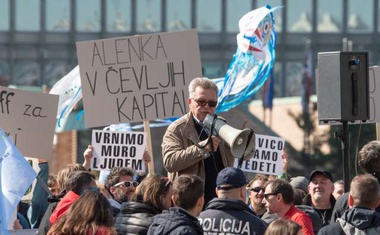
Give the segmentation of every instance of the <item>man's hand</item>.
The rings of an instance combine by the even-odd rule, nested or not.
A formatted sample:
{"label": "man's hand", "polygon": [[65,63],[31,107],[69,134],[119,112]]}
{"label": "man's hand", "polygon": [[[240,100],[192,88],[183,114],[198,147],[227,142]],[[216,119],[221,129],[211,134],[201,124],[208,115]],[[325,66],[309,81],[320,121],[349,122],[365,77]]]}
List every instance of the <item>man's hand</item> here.
{"label": "man's hand", "polygon": [[[211,139],[211,141],[204,149],[208,151],[208,152],[212,152],[212,150],[214,151],[214,153],[217,149],[219,145],[220,141],[220,139],[215,136],[212,136]],[[199,145],[203,145],[205,144],[207,140],[204,140],[200,142]],[[211,144],[212,144],[213,145],[213,149],[211,147]]]}
{"label": "man's hand", "polygon": [[283,172],[287,172],[287,168],[289,161],[288,156],[284,148],[282,151],[283,170]]}
{"label": "man's hand", "polygon": [[85,150],[83,154],[84,158],[84,163],[82,164],[86,169],[90,169],[91,167],[91,160],[93,156],[93,147],[92,145],[88,145],[87,149]]}
{"label": "man's hand", "polygon": [[147,164],[151,161],[151,157],[148,151],[146,150],[145,149],[143,156],[143,158],[142,158],[145,163]]}

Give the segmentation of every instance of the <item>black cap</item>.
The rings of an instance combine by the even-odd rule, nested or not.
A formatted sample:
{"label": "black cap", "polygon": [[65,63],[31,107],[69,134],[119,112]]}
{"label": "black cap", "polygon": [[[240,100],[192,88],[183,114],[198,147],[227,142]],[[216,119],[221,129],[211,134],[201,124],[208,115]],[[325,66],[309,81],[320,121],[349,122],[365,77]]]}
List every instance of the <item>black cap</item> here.
{"label": "black cap", "polygon": [[317,170],[313,171],[310,175],[309,180],[312,181],[312,178],[317,174],[321,174],[328,178],[331,182],[333,182],[333,178],[330,172],[326,171]]}
{"label": "black cap", "polygon": [[[226,190],[235,188],[239,188],[247,184],[247,182],[244,174],[243,171],[238,168],[231,167],[227,167],[220,171],[219,173],[216,180],[216,185],[218,189],[226,189]],[[230,185],[230,187],[220,187],[223,185]]]}

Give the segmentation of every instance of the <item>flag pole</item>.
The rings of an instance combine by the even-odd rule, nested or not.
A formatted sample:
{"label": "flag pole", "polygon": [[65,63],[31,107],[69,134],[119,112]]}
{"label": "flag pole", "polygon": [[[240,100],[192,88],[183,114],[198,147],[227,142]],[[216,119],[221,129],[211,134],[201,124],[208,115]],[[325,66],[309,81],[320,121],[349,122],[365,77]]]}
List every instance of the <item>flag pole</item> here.
{"label": "flag pole", "polygon": [[145,120],[144,122],[143,120],[144,126],[144,130],[146,134],[147,145],[146,147],[148,152],[151,157],[151,161],[148,164],[148,172],[149,174],[153,174],[155,173],[154,166],[154,158],[152,150],[152,142],[151,138],[150,123],[149,121]]}

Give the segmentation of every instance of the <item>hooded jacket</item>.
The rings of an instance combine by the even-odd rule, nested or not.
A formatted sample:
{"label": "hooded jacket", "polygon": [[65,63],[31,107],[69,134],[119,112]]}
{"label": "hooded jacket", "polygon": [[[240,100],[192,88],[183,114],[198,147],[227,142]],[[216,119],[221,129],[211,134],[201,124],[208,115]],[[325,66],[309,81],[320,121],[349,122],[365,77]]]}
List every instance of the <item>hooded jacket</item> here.
{"label": "hooded jacket", "polygon": [[344,212],[341,218],[338,218],[336,222],[324,227],[319,231],[318,235],[329,235],[327,234],[342,235],[352,234],[359,235],[374,235],[380,234],[380,213],[363,207],[354,207]]}
{"label": "hooded jacket", "polygon": [[[349,192],[346,192],[338,198],[335,204],[332,214],[331,219],[331,223],[332,223],[336,222],[338,218],[340,218],[343,213],[349,209],[348,202]],[[380,174],[376,172],[375,172],[370,175],[373,175],[378,181],[380,184]],[[375,210],[380,213],[380,204]],[[368,174],[370,173],[365,173]]]}
{"label": "hooded jacket", "polygon": [[58,204],[57,206],[50,217],[50,222],[52,226],[56,221],[59,218],[65,213],[66,213],[73,202],[77,200],[80,196],[75,193],[76,192],[70,191],[62,198],[62,199]]}
{"label": "hooded jacket", "polygon": [[161,214],[154,216],[153,221],[149,228],[147,235],[203,235],[202,229],[196,217],[192,216],[185,210],[179,207],[172,207],[168,210],[164,210]]}
{"label": "hooded jacket", "polygon": [[256,235],[264,234],[267,227],[264,221],[263,221],[258,217],[252,211],[243,201],[236,199],[215,198],[208,203],[204,211],[199,215],[198,219],[200,222],[205,233],[210,232],[213,234],[216,232],[222,234]]}
{"label": "hooded jacket", "polygon": [[121,211],[117,216],[115,222],[115,227],[118,234],[128,234],[132,235],[143,234],[147,234],[150,225],[153,221],[153,216],[160,213],[151,206],[147,204],[139,202],[126,202],[121,205]]}

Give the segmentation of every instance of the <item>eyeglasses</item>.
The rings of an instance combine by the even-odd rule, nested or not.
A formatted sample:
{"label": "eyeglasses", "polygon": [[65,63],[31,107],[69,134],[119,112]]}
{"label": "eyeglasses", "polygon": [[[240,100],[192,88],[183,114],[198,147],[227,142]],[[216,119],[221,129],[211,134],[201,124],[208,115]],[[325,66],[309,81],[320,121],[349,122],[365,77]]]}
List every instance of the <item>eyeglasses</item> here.
{"label": "eyeglasses", "polygon": [[264,191],[265,189],[261,187],[254,187],[249,190],[257,193],[259,193],[260,191]]}
{"label": "eyeglasses", "polygon": [[214,108],[212,107],[216,107],[217,103],[217,101],[208,101],[201,99],[196,99],[192,98],[198,105],[202,107],[206,106],[207,103],[209,105],[207,106]]}
{"label": "eyeglasses", "polygon": [[124,181],[120,182],[114,185],[113,187],[120,187],[127,188],[131,187],[131,185],[136,188],[139,184],[138,182],[134,181],[133,182],[127,181]]}
{"label": "eyeglasses", "polygon": [[267,193],[269,194],[264,194],[264,198],[267,199],[270,197],[268,196],[280,194],[278,193]]}

